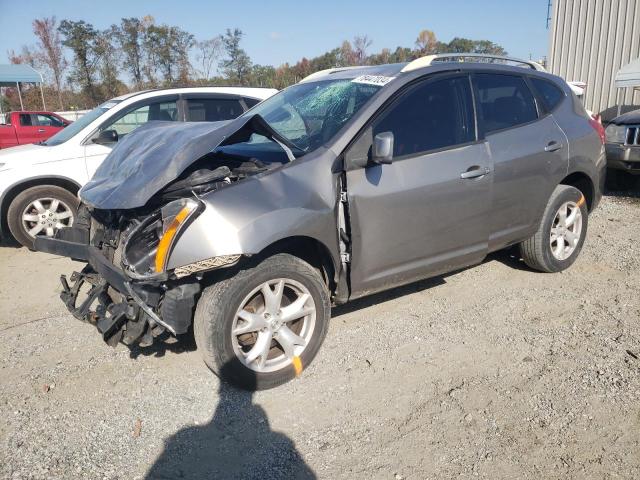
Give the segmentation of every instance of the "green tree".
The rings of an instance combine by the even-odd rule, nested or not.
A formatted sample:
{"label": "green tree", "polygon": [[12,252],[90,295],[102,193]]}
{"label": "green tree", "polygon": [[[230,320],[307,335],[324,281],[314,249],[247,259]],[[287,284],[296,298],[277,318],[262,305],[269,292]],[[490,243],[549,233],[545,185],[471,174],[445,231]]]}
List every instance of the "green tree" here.
{"label": "green tree", "polygon": [[143,87],[143,69],[144,59],[143,40],[145,32],[145,24],[138,18],[133,17],[131,18],[122,18],[119,26],[112,26],[115,38],[124,56],[122,62],[123,66],[131,77],[135,88],[140,89]]}
{"label": "green tree", "polygon": [[78,84],[83,92],[95,106],[100,100],[100,96],[96,86],[96,80],[95,80],[97,65],[96,44],[98,33],[96,29],[90,24],[83,21],[77,21],[63,20],[58,28],[59,32],[63,35],[64,39],[62,43],[73,52],[73,66],[70,79]]}
{"label": "green tree", "polygon": [[478,53],[502,56],[508,55],[507,54],[506,50],[502,47],[490,41],[486,40],[480,40],[474,42],[474,52]]}
{"label": "green tree", "polygon": [[177,72],[177,79],[181,85],[185,85],[189,84],[192,73],[192,67],[189,58],[189,52],[195,44],[194,37],[193,35],[177,27],[170,27],[170,39],[172,47],[172,55],[178,69]]}
{"label": "green tree", "polygon": [[445,53],[470,53],[474,52],[475,45],[473,40],[468,39],[464,38],[456,37],[449,42],[447,46],[448,50],[449,51]]}
{"label": "green tree", "polygon": [[100,77],[102,97],[105,99],[117,96],[121,91],[123,86],[122,82],[118,79],[119,65],[117,54],[117,50],[114,48],[113,41],[116,37],[116,33],[117,27],[112,27],[98,34],[95,43],[95,52],[98,58],[98,72]]}
{"label": "green tree", "polygon": [[276,81],[276,70],[273,66],[267,65],[257,65],[257,64],[252,67],[249,83],[253,86],[260,87],[273,88],[277,88]]}
{"label": "green tree", "polygon": [[450,41],[447,46],[448,52],[455,53],[477,53],[495,55],[506,55],[507,53],[504,48],[488,40],[474,40],[456,37]]}
{"label": "green tree", "polygon": [[243,33],[240,29],[236,28],[233,30],[227,29],[222,39],[223,44],[227,57],[220,62],[220,67],[223,71],[224,75],[232,82],[242,85],[246,84],[251,70],[251,60],[247,54],[240,46]]}
{"label": "green tree", "polygon": [[190,48],[195,44],[193,35],[177,27],[165,25],[156,25],[152,23],[146,27],[143,44],[147,52],[147,59],[149,65],[147,70],[150,83],[156,83],[155,76],[157,72],[161,73],[164,85],[171,85],[179,81],[186,84],[189,80],[191,67],[188,56]]}

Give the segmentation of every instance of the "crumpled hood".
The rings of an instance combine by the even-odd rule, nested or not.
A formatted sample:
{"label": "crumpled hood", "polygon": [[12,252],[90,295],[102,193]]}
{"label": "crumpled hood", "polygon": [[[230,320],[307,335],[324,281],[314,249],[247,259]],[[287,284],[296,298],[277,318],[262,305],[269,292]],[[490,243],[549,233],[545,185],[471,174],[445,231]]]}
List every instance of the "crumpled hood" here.
{"label": "crumpled hood", "polygon": [[155,194],[175,179],[191,164],[220,145],[248,140],[253,132],[280,138],[259,115],[240,117],[234,120],[223,122],[166,122],[156,121],[148,123],[125,136],[106,158],[96,171],[93,177],[79,192],[82,201],[96,208],[103,209],[128,209],[142,207]]}
{"label": "crumpled hood", "polygon": [[619,125],[632,124],[640,124],[640,109],[630,111],[617,117],[612,120],[612,123]]}

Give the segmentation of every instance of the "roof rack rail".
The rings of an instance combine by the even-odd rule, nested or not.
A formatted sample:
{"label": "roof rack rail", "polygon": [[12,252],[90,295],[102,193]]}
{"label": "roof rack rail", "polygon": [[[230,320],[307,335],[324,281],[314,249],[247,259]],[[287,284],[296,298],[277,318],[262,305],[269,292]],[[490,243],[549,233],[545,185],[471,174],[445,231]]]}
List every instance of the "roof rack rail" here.
{"label": "roof rack rail", "polygon": [[538,63],[533,61],[520,59],[512,57],[491,55],[487,54],[471,53],[442,53],[421,57],[405,65],[400,72],[406,72],[429,66],[435,61],[442,61],[465,62],[467,58],[480,63],[505,63],[510,62],[526,66],[532,69],[542,71],[546,71],[544,67]]}
{"label": "roof rack rail", "polygon": [[335,73],[341,71],[353,69],[358,69],[363,67],[361,66],[347,66],[345,67],[337,67],[321,70],[310,74],[302,79],[300,83],[319,77],[323,76],[327,74]]}

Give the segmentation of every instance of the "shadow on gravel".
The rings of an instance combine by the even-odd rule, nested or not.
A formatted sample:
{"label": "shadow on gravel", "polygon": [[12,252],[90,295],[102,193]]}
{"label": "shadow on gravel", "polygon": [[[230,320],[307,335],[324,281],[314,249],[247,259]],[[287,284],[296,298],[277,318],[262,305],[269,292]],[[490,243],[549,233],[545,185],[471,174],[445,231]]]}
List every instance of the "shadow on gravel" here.
{"label": "shadow on gravel", "polygon": [[332,318],[372,306],[399,298],[410,294],[417,293],[430,288],[441,285],[446,283],[445,278],[458,272],[452,272],[447,274],[430,278],[388,290],[365,297],[349,301],[347,304],[337,306],[332,308]]}
{"label": "shadow on gravel", "polygon": [[504,249],[490,253],[483,262],[484,263],[492,261],[497,261],[508,267],[516,270],[529,271],[534,271],[525,264],[520,255],[519,246],[515,245]]}
{"label": "shadow on gravel", "polygon": [[159,358],[164,356],[167,352],[178,353],[191,352],[197,350],[192,327],[191,327],[187,333],[178,337],[173,337],[167,333],[161,338],[157,338],[152,345],[145,347],[135,344],[128,347],[130,351],[128,356],[132,359],[136,359],[141,356],[151,356]]}
{"label": "shadow on gravel", "polygon": [[146,479],[297,479],[316,479],[314,472],[308,467],[295,447],[294,442],[282,433],[274,432],[270,427],[268,417],[263,409],[252,402],[253,392],[237,389],[221,381],[218,394],[219,398],[213,418],[207,425],[184,428],[166,440],[163,452],[149,470]]}
{"label": "shadow on gravel", "polygon": [[[466,270],[474,268],[478,265],[471,265],[471,266],[453,271],[445,274],[422,280],[403,286],[395,288],[365,297],[350,301],[346,304],[334,307],[332,310],[332,318],[372,306],[435,287],[446,283],[446,278]],[[510,268],[527,271],[532,271],[521,259],[517,245],[506,249],[491,253],[480,263],[493,261],[497,261]]]}

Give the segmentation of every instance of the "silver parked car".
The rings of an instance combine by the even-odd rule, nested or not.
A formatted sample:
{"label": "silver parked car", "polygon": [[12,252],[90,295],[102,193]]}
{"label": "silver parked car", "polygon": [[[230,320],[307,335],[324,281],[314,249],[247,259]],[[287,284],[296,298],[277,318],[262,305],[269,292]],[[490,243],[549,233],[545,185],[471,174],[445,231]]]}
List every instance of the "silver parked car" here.
{"label": "silver parked car", "polygon": [[37,238],[34,248],[86,261],[86,267],[63,281],[62,299],[76,317],[95,324],[108,343],[148,344],[169,334],[180,335],[193,328],[198,347],[210,369],[244,388],[269,388],[294,378],[313,360],[326,334],[332,305],[481,262],[488,253],[519,243],[522,258],[532,269],[559,273],[575,262],[586,236],[589,215],[601,198],[605,164],[603,138],[564,80],[513,59],[457,61],[446,55],[426,57],[404,64],[332,69],[314,74],[265,101],[233,121],[210,123],[149,123],[124,138],[80,192],[82,204],[75,226],[59,230],[55,238]]}

